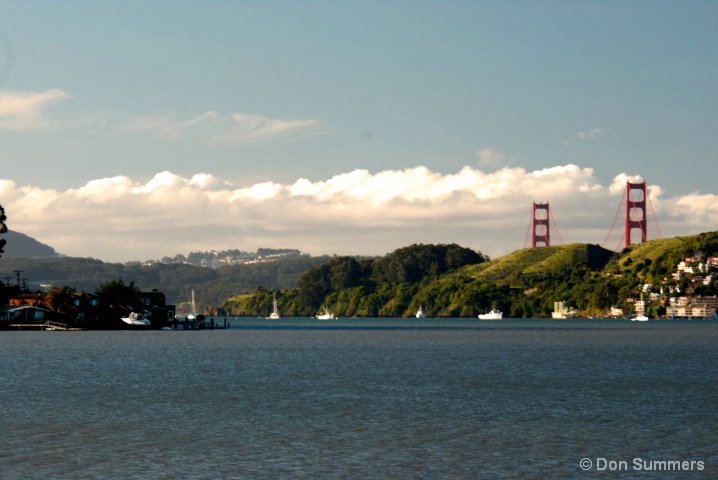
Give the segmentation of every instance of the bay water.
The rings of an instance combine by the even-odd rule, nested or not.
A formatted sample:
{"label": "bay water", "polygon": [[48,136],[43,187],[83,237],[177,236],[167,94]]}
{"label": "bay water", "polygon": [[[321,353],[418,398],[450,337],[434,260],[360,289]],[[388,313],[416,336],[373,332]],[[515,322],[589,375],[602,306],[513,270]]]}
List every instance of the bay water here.
{"label": "bay water", "polygon": [[[233,328],[197,331],[162,331],[0,332],[0,479],[315,479],[634,478],[717,478],[718,472],[718,322],[708,321],[547,320],[510,318],[499,322],[453,319],[398,320],[348,319],[326,322],[313,319],[226,319]],[[689,462],[667,471],[666,461]]]}

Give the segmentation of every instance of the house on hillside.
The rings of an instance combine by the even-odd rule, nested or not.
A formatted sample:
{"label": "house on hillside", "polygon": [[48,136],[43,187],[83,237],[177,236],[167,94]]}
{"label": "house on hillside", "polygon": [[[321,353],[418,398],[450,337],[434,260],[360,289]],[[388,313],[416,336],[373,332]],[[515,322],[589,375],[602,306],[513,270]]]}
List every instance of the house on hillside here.
{"label": "house on hillside", "polygon": [[713,317],[718,309],[718,296],[703,296],[671,298],[671,304],[666,308],[668,317],[679,318],[709,318]]}

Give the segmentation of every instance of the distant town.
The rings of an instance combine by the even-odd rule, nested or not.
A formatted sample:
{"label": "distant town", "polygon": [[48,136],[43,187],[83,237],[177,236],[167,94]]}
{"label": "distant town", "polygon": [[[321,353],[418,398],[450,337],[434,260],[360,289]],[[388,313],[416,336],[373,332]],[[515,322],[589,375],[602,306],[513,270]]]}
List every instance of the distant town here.
{"label": "distant town", "polygon": [[219,251],[192,252],[188,255],[177,254],[173,257],[166,256],[159,260],[150,260],[142,262],[127,262],[127,265],[180,264],[187,264],[200,267],[216,269],[225,266],[265,263],[307,256],[309,255],[295,249],[282,249],[260,248],[255,252],[248,252],[236,249]]}
{"label": "distant town", "polygon": [[[679,286],[660,287],[660,294],[668,295],[668,303],[666,307],[666,316],[670,318],[689,317],[709,318],[714,315],[718,307],[718,297],[683,295],[691,293],[695,286],[702,285],[707,287],[715,283],[715,272],[718,268],[718,256],[707,256],[705,262],[701,261],[704,256],[703,252],[698,251],[692,256],[686,258],[677,264],[676,269],[671,275],[673,280],[679,281],[687,276],[691,279],[686,292],[681,292]],[[643,286],[643,292],[650,292],[650,300],[655,301],[657,296],[652,283]],[[636,311],[640,314],[645,311],[646,305],[643,300],[637,300],[636,305]]]}

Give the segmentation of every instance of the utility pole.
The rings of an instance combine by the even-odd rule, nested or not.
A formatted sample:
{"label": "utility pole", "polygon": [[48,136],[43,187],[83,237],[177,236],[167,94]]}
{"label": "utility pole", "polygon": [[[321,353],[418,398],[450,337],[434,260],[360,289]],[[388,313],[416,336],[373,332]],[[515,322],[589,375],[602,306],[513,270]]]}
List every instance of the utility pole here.
{"label": "utility pole", "polygon": [[17,285],[19,289],[21,285],[20,280],[20,273],[24,272],[22,271],[24,270],[14,270],[13,272],[16,274],[17,278]]}

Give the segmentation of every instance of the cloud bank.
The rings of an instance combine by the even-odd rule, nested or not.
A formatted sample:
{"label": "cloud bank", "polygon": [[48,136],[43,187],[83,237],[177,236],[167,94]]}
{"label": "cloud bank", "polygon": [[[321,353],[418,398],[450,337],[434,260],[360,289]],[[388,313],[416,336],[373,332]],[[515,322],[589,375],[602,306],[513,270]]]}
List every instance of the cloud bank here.
{"label": "cloud bank", "polygon": [[[313,255],[330,254],[382,255],[412,243],[456,243],[496,257],[524,247],[528,231],[532,202],[549,202],[559,230],[552,233],[553,244],[580,242],[601,244],[606,240],[627,180],[640,181],[639,177],[621,173],[607,187],[600,184],[592,169],[569,164],[535,171],[507,167],[488,173],[469,165],[452,174],[440,174],[422,166],[401,170],[387,170],[374,173],[359,169],[319,181],[300,178],[288,185],[270,181],[238,186],[204,172],[187,178],[165,171],[144,182],[125,176],[97,179],[79,187],[62,191],[15,184],[12,180],[0,180],[0,201],[7,211],[9,228],[32,236],[66,255],[97,258],[107,261],[149,260],[192,251],[235,248],[252,251],[260,247],[296,248]],[[649,224],[653,223],[653,209],[664,237],[714,230],[718,222],[718,195],[697,193],[665,199],[660,186],[649,186]],[[616,225],[617,239],[606,242],[607,249],[620,245],[621,221]],[[649,238],[658,238],[649,227]]]}

